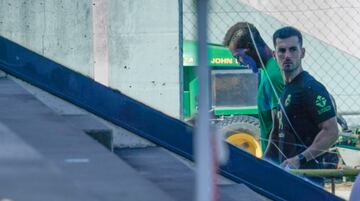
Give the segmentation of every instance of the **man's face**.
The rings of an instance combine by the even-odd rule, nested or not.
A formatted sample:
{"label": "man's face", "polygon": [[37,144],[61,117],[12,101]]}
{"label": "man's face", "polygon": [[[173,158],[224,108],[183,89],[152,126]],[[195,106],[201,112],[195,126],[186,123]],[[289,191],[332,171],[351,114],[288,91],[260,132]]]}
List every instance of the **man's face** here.
{"label": "man's face", "polygon": [[251,56],[251,52],[249,48],[241,48],[237,47],[232,43],[228,47],[232,54],[234,58],[236,58],[238,63],[247,66],[255,73],[258,71],[257,66],[258,66],[256,61],[255,61],[253,56]]}
{"label": "man's face", "polygon": [[297,36],[291,36],[291,37],[283,39],[277,38],[275,42],[275,50],[273,54],[277,61],[279,65],[281,70],[285,72],[292,72],[296,70],[300,67],[301,67],[301,59],[304,58],[305,50],[305,49],[300,46],[299,39]]}

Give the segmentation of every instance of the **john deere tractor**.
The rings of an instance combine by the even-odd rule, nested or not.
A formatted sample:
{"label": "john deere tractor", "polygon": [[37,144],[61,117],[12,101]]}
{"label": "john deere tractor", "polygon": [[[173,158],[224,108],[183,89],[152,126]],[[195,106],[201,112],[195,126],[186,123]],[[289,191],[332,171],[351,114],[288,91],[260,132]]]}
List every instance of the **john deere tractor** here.
{"label": "john deere tractor", "polygon": [[[257,118],[256,96],[258,84],[258,76],[249,69],[239,64],[228,49],[220,45],[212,44],[208,44],[208,62],[211,72],[211,76],[212,110],[216,125],[229,143],[244,149],[258,157],[263,156],[259,139],[260,134],[259,129],[259,122]],[[183,101],[184,115],[185,120],[193,120],[197,113],[198,79],[196,76],[196,68],[198,67],[197,54],[197,47],[195,42],[185,40],[183,47],[184,87]]]}

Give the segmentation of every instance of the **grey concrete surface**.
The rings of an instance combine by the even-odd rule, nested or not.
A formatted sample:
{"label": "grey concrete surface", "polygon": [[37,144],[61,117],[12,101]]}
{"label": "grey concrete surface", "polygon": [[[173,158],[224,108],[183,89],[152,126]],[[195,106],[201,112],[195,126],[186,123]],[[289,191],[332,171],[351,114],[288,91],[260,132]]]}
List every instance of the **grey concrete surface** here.
{"label": "grey concrete surface", "polygon": [[[129,148],[115,149],[115,153],[139,172],[147,179],[155,184],[161,189],[179,201],[187,200],[188,201],[195,200],[195,174],[193,169],[184,164],[167,151],[159,147],[145,147],[147,148],[127,149]],[[266,201],[268,199],[258,194],[243,184],[239,184],[231,183],[233,184],[222,185],[218,185],[220,194],[220,200],[225,201]]]}
{"label": "grey concrete surface", "polygon": [[134,134],[112,123],[102,119],[70,103],[48,93],[25,82],[14,77],[8,75],[9,79],[13,80],[31,94],[35,97],[41,102],[52,110],[56,113],[63,116],[80,116],[84,115],[97,120],[98,122],[103,124],[107,128],[112,130],[113,138],[113,147],[139,147],[156,146],[149,141]]}
{"label": "grey concrete surface", "polygon": [[19,137],[2,123],[0,121],[0,200],[8,199],[13,201],[20,200],[47,200],[60,201],[67,200],[71,201],[82,200],[96,200],[89,196],[78,188],[71,180],[67,179],[61,170],[45,158],[38,152]]}
{"label": "grey concrete surface", "polygon": [[113,134],[112,129],[111,129],[95,119],[93,116],[87,115],[64,115],[66,121],[74,127],[82,130],[87,134],[111,151],[113,151]]}
{"label": "grey concrete surface", "polygon": [[0,163],[0,198],[19,201],[60,200],[126,200],[130,201],[143,200],[173,200],[169,195],[144,178],[127,164],[87,135],[79,128],[75,127],[68,122],[64,116],[58,115],[13,81],[6,78],[0,78],[0,123],[1,148]]}
{"label": "grey concrete surface", "polygon": [[6,77],[8,75],[6,73],[0,70],[0,78]]}
{"label": "grey concrete surface", "polygon": [[[0,79],[0,104],[7,107],[0,107],[0,198],[19,201],[52,200],[104,200],[108,201],[117,200],[131,201],[172,200],[194,200],[194,171],[163,148],[155,147],[117,149],[118,157],[84,133],[90,131],[109,132],[108,128],[91,116],[82,114],[74,115],[61,115],[52,110],[10,78],[4,77]],[[254,192],[246,186],[238,184],[231,184],[227,185],[220,185],[221,200],[226,201],[245,200],[266,200],[261,196]]]}

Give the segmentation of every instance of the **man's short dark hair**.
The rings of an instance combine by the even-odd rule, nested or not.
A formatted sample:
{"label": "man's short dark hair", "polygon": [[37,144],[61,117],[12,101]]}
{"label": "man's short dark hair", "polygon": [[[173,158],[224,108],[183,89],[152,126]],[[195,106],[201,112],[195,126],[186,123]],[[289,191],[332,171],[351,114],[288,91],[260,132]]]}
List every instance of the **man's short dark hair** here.
{"label": "man's short dark hair", "polygon": [[233,43],[238,47],[239,47],[241,43],[249,43],[253,44],[249,30],[251,30],[254,40],[259,48],[265,46],[265,43],[256,27],[252,24],[247,22],[239,22],[229,28],[225,35],[223,42],[224,47],[225,46],[229,46],[232,42]]}
{"label": "man's short dark hair", "polygon": [[293,27],[289,26],[278,29],[273,35],[273,43],[275,48],[276,46],[276,39],[283,39],[288,38],[294,36],[298,37],[300,45],[301,48],[303,43],[302,39],[302,35],[300,31],[297,29]]}

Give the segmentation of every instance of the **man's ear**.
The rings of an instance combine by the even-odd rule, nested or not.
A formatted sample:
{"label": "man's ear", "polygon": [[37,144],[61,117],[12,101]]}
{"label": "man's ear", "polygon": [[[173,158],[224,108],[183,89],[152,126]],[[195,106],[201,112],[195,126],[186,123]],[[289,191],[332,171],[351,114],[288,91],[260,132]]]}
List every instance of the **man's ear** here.
{"label": "man's ear", "polygon": [[305,55],[305,48],[301,48],[301,59],[303,59]]}
{"label": "man's ear", "polygon": [[273,50],[272,53],[274,59],[276,60],[275,50]]}

